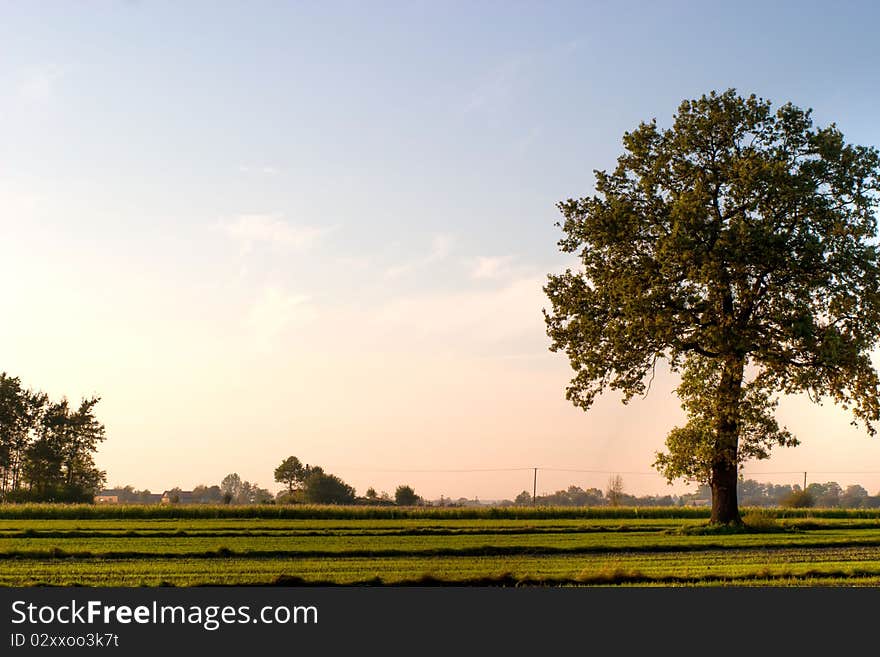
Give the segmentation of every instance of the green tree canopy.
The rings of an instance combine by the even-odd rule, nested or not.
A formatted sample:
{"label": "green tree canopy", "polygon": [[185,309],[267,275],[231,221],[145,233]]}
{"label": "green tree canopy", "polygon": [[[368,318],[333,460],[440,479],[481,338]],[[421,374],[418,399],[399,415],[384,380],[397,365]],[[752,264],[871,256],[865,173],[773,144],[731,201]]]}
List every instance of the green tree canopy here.
{"label": "green tree canopy", "polygon": [[302,501],[315,504],[352,504],[355,499],[355,490],[336,475],[326,473],[319,467],[315,466],[311,468],[303,483],[302,492]]}
{"label": "green tree canopy", "polygon": [[395,492],[395,503],[402,506],[413,506],[420,503],[421,499],[410,485],[399,485]]}
{"label": "green tree canopy", "polygon": [[243,483],[238,473],[230,473],[223,478],[219,486],[223,500],[228,504],[238,499],[242,491],[242,485]]}
{"label": "green tree canopy", "polygon": [[671,128],[662,131],[653,120],[623,135],[624,151],[612,172],[596,171],[596,195],[560,202],[564,235],[559,248],[580,258],[581,266],[550,277],[545,289],[553,308],[544,314],[552,351],[564,350],[575,372],[566,397],[586,410],[605,389],[621,392],[624,402],[645,393],[660,360],[683,376],[678,392],[689,420],[673,430],[655,464],[670,480],[684,476],[712,486],[712,522],[740,523],[736,494],[738,468],[748,458],[767,458],[773,445],[794,445],[797,441],[773,416],[779,394],[806,393],[814,402],[827,397],[849,409],[872,435],[879,416],[878,377],[869,357],[880,335],[880,275],[876,237],[880,160],[876,148],[847,144],[836,126],[813,128],[811,113],[787,103],[774,111],[769,101],[728,91],[681,103]]}
{"label": "green tree canopy", "polygon": [[291,495],[295,489],[300,487],[308,473],[306,468],[296,456],[291,456],[286,459],[275,469],[274,474],[275,482],[284,483],[288,486],[288,491]]}
{"label": "green tree canopy", "polygon": [[46,501],[90,501],[105,481],[105,473],[95,466],[94,455],[99,443],[105,439],[105,427],[96,419],[95,408],[100,401],[98,397],[83,399],[78,407],[72,409],[66,397],[53,403],[45,393],[24,389],[19,378],[2,373],[0,377],[0,499],[10,501],[23,500]]}

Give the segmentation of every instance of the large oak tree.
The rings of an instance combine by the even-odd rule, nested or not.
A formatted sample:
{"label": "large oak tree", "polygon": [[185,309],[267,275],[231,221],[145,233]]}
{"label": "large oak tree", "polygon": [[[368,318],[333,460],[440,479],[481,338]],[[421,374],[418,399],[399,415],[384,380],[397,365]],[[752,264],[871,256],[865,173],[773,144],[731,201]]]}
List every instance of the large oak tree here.
{"label": "large oak tree", "polygon": [[776,422],[774,411],[779,394],[806,393],[815,402],[827,397],[845,407],[873,435],[880,412],[878,377],[870,359],[880,334],[880,273],[876,238],[880,161],[876,148],[848,144],[836,126],[814,128],[810,112],[787,103],[774,111],[771,102],[729,90],[682,103],[670,129],[661,130],[653,120],[623,135],[624,150],[613,172],[595,171],[595,195],[557,204],[564,218],[559,248],[580,258],[581,266],[550,277],[545,288],[553,309],[544,313],[552,351],[564,350],[575,373],[566,398],[587,410],[598,394],[609,389],[621,392],[624,402],[646,393],[657,364],[663,359],[682,379],[677,391],[688,418],[685,426],[673,428],[655,464],[670,481],[683,476],[712,486],[712,523],[741,523],[736,496],[739,468],[747,458],[767,458],[772,445],[797,445],[796,437]]}

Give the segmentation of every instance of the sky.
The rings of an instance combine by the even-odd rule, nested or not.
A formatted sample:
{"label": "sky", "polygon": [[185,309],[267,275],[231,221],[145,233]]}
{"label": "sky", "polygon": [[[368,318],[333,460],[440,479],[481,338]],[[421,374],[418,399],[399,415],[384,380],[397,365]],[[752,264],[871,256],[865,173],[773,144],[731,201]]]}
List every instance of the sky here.
{"label": "sky", "polygon": [[[585,414],[563,398],[571,372],[564,355],[550,353],[542,315],[545,276],[572,263],[558,251],[557,201],[593,194],[593,170],[614,167],[623,133],[652,118],[667,127],[680,101],[727,88],[813,109],[817,125],[835,122],[850,142],[879,146],[880,58],[875,31],[880,12],[874,3],[538,2],[0,2],[0,278],[3,282],[0,368],[55,397],[102,396],[97,412],[108,433],[95,458],[112,484],[153,490],[218,483],[229,472],[274,491],[273,470],[289,454],[339,475],[363,494],[368,486],[391,493],[404,482],[426,497],[509,498],[531,487],[538,466],[538,494],[572,486],[605,488],[611,473],[621,473],[626,491],[638,494],[684,493],[695,488],[680,481],[671,487],[650,467],[670,428],[683,420],[672,375],[661,371],[649,395],[624,406],[610,393]],[[783,400],[778,416],[803,442],[746,468],[746,477],[783,483],[832,480],[880,491],[880,441],[851,426],[846,411],[796,398]]]}

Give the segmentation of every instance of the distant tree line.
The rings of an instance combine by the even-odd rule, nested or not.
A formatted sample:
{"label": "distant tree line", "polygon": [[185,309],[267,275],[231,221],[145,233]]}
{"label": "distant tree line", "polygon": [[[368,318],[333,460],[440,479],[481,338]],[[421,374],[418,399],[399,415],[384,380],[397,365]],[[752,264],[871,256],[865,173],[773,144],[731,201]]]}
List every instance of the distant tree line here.
{"label": "distant tree line", "polygon": [[[172,503],[184,501],[197,504],[348,504],[413,506],[418,505],[461,506],[482,505],[478,500],[443,498],[430,502],[424,499],[409,485],[399,485],[393,496],[386,492],[378,493],[370,486],[363,497],[356,496],[353,488],[334,475],[329,475],[317,466],[303,466],[303,473],[308,467],[308,475],[275,495],[258,485],[242,480],[236,472],[226,476],[219,485],[199,485],[189,492],[176,487],[167,491]],[[784,485],[747,480],[740,480],[737,494],[745,507],[799,507],[880,508],[880,495],[872,496],[860,485],[850,485],[845,489],[835,482],[809,484],[805,492],[799,485]],[[708,486],[702,485],[693,493],[681,495],[654,495],[638,496],[625,493],[622,478],[612,477],[605,491],[595,488],[583,489],[574,485],[550,494],[539,495],[535,501],[538,506],[594,507],[599,506],[679,506],[709,503],[711,492]],[[136,490],[131,485],[114,489],[120,503],[141,504],[157,503],[157,497],[148,490]],[[496,502],[496,506],[531,506],[533,502],[530,492],[522,491],[515,499]]]}
{"label": "distant tree line", "polygon": [[[243,481],[237,473],[228,474],[217,486],[198,485],[191,492],[175,488],[167,491],[172,503],[179,502],[206,504],[352,504],[414,506],[419,505],[464,506],[481,505],[478,500],[443,498],[430,502],[418,495],[412,486],[405,484],[398,485],[393,496],[370,487],[363,497],[357,496],[354,488],[335,475],[325,472],[322,467],[305,464],[297,457],[289,456],[274,471],[275,480],[286,487],[276,495],[254,483]],[[707,505],[711,499],[711,488],[701,484],[694,493],[679,495],[649,495],[639,496],[627,493],[621,475],[612,475],[605,489],[593,488],[583,489],[575,485],[547,494],[540,495],[534,500],[529,492],[524,490],[513,499],[493,503],[498,506],[555,506],[578,507],[617,506],[655,507],[664,506]],[[738,481],[738,498],[743,506],[880,508],[880,494],[872,497],[861,485],[850,485],[844,489],[837,482],[811,483],[805,491],[798,485],[783,485],[746,479]],[[121,503],[155,503],[155,496],[148,490],[139,491],[130,486],[114,489]]]}
{"label": "distant tree line", "polygon": [[[585,490],[573,484],[566,489],[549,494],[538,495],[533,502],[538,506],[675,506],[679,500],[673,495],[657,496],[653,495],[645,496],[634,496],[617,489],[613,489],[605,492],[597,488],[589,488]],[[513,501],[505,500],[499,504],[503,506],[529,506],[533,504],[532,495],[527,491],[522,491]]]}
{"label": "distant tree line", "polygon": [[[799,485],[782,485],[746,479],[738,481],[738,497],[742,506],[769,507],[880,508],[880,494],[872,497],[865,488],[857,484],[842,488],[837,482],[815,483],[809,484],[805,490]],[[534,503],[539,506],[676,506],[708,503],[711,499],[711,490],[708,485],[700,485],[696,492],[683,495],[657,495],[637,496],[625,493],[622,488],[622,479],[612,477],[606,492],[596,488],[582,489],[574,485],[551,494],[538,495]],[[499,506],[529,506],[533,504],[532,496],[528,491],[523,491],[513,500],[502,500]]]}
{"label": "distant tree line", "polygon": [[[217,501],[228,504],[258,504],[271,502],[275,498],[270,491],[246,480],[243,481],[237,473],[228,474],[221,482],[218,491],[220,496],[220,500],[212,500],[206,503],[216,502]],[[214,494],[213,488],[205,490],[204,494]],[[198,489],[194,489],[194,495]]]}
{"label": "distant tree line", "polygon": [[[302,465],[296,457],[290,457],[275,472],[276,480],[286,484],[287,488],[276,495],[255,483],[243,480],[238,473],[231,473],[225,476],[218,485],[198,485],[190,492],[177,487],[166,491],[169,503],[206,504],[227,504],[238,505],[288,503],[351,504],[356,502],[355,491],[338,477],[324,472],[320,466]],[[130,486],[113,489],[120,503],[156,503],[156,496],[148,490],[139,491]]]}
{"label": "distant tree line", "polygon": [[810,483],[805,490],[799,485],[784,485],[766,484],[751,480],[740,480],[738,488],[738,494],[742,504],[746,506],[824,507],[831,508],[880,508],[880,495],[871,496],[865,488],[858,484],[848,486],[844,489],[836,482]]}
{"label": "distant tree line", "polygon": [[95,417],[95,407],[101,399],[98,397],[83,399],[78,406],[72,407],[66,398],[53,402],[45,393],[24,388],[19,378],[9,376],[5,372],[0,375],[0,500],[8,502],[17,501],[54,501],[69,502],[90,501],[105,481],[105,473],[95,466],[93,455],[99,443],[105,439],[105,427]]}
{"label": "distant tree line", "polygon": [[353,504],[356,498],[355,489],[346,483],[338,476],[325,472],[322,467],[302,463],[298,457],[290,456],[277,467],[274,473],[275,481],[287,485],[287,490],[279,493],[276,499],[279,503]]}
{"label": "distant tree line", "polygon": [[[274,498],[272,493],[256,484],[242,479],[237,473],[232,473],[223,478],[219,485],[209,485],[200,484],[189,491],[177,486],[165,491],[169,502],[173,504],[181,503],[196,504],[260,504],[272,502]],[[128,485],[115,488],[107,492],[115,495],[120,503],[131,504],[157,504],[161,495],[154,494],[149,489],[137,490],[132,486]]]}
{"label": "distant tree line", "polygon": [[305,464],[296,456],[289,456],[274,471],[275,482],[286,484],[287,489],[280,492],[276,497],[276,502],[291,504],[300,503],[323,504],[353,504],[414,506],[424,504],[423,500],[410,485],[403,484],[397,487],[393,498],[386,492],[378,493],[371,487],[367,489],[364,497],[358,497],[354,488],[335,475],[325,472],[322,467]]}

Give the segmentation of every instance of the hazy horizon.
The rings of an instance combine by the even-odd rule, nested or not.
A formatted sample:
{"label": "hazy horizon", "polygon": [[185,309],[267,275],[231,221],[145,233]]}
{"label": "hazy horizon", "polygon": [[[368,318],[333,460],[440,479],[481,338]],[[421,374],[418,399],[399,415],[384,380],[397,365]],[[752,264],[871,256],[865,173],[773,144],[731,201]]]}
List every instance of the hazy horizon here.
{"label": "hazy horizon", "polygon": [[[273,469],[290,454],[339,475],[362,495],[368,486],[390,492],[405,482],[425,497],[510,498],[532,487],[532,467],[555,468],[538,474],[539,495],[572,485],[605,489],[610,473],[622,473],[627,492],[639,495],[688,492],[694,485],[670,485],[650,467],[670,428],[683,419],[672,374],[660,371],[649,395],[625,406],[608,394],[585,414],[563,398],[571,373],[565,355],[549,353],[541,311],[545,276],[570,264],[557,250],[557,201],[592,194],[593,170],[613,167],[624,132],[653,117],[666,127],[681,100],[728,88],[813,109],[817,125],[835,122],[852,143],[878,146],[879,57],[873,31],[880,13],[874,3],[809,3],[697,4],[513,3],[253,4],[106,2],[98,5],[0,3],[0,204],[6,237],[0,247],[0,270],[6,283],[0,369],[55,397],[102,396],[96,411],[108,433],[95,458],[111,486],[128,484],[153,490],[217,483],[231,471],[274,492]],[[847,411],[797,398],[782,401],[778,416],[803,443],[746,466],[746,477],[779,483],[832,480],[880,492],[880,440],[851,425]]]}

